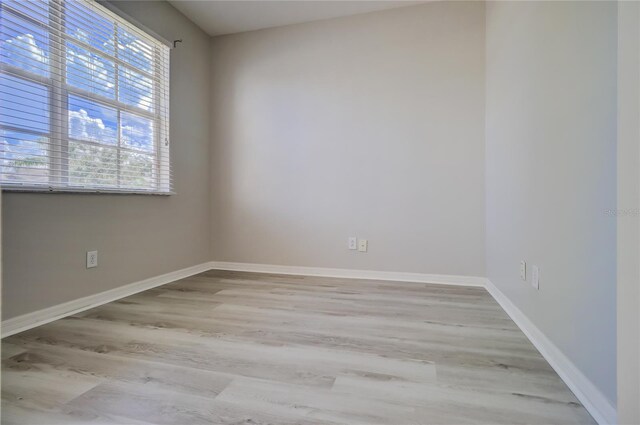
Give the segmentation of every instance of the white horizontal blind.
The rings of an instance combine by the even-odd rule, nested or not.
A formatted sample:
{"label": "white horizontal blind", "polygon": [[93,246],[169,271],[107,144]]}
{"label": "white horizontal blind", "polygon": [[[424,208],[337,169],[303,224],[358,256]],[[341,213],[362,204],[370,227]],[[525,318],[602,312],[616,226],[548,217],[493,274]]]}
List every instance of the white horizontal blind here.
{"label": "white horizontal blind", "polygon": [[0,183],[4,189],[41,189],[55,191],[103,191],[155,193],[171,193],[172,181],[169,152],[169,47],[92,0],[0,0]]}

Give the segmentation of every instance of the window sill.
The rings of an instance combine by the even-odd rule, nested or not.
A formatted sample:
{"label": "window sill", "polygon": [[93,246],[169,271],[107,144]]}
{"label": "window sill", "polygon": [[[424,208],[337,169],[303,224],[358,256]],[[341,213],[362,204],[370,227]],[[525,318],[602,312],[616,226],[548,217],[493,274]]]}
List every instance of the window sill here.
{"label": "window sill", "polygon": [[24,193],[39,193],[62,194],[95,194],[124,195],[136,195],[159,196],[166,196],[175,195],[177,192],[169,191],[171,192],[125,190],[107,189],[93,189],[71,188],[32,187],[26,186],[0,186],[0,190],[3,192]]}

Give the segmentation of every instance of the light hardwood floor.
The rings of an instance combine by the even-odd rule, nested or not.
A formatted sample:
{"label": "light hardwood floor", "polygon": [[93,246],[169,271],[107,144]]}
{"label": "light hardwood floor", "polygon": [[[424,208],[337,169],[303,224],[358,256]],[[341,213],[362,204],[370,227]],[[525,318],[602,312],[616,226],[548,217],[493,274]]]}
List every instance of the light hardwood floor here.
{"label": "light hardwood floor", "polygon": [[98,307],[2,340],[2,424],[353,424],[547,424],[594,423],[592,418],[514,323],[484,289],[412,283],[336,279],[211,271]]}

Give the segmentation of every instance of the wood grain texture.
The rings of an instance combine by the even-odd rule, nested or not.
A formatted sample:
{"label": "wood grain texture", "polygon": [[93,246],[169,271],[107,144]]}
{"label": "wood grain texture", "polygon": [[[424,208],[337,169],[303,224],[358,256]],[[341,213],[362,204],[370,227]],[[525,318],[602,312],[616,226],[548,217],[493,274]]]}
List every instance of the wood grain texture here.
{"label": "wood grain texture", "polygon": [[592,418],[518,328],[483,288],[407,283],[210,271],[95,308],[7,338],[2,343],[2,424],[10,424],[388,424],[578,424],[594,423]]}

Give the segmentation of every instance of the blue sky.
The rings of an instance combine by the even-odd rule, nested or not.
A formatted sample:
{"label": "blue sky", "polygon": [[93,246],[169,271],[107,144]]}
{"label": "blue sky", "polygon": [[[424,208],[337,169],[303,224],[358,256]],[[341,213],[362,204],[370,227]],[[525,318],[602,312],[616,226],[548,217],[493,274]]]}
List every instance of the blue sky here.
{"label": "blue sky", "polygon": [[[69,16],[66,31],[72,38],[66,42],[66,55],[67,85],[111,99],[116,98],[116,85],[119,89],[118,100],[126,104],[153,112],[153,88],[151,80],[132,67],[120,66],[118,72],[113,61],[92,53],[73,40],[82,41],[103,52],[114,55],[115,46],[112,27],[109,21],[96,14],[78,2],[74,2]],[[6,159],[19,158],[25,154],[41,155],[46,152],[35,142],[49,134],[48,88],[44,85],[5,74],[0,74],[0,123],[41,133],[39,136],[15,131],[0,131],[0,157]],[[113,107],[73,94],[68,94],[69,138],[94,142],[110,146],[117,144],[118,131],[123,145],[142,151],[152,152],[154,148],[153,121],[132,111],[121,112],[119,125],[117,112]],[[48,33],[42,28],[5,11],[0,17],[0,61],[45,77],[49,76],[50,55]],[[146,52],[147,46],[140,40],[119,28],[118,55],[124,62],[149,71],[153,68],[152,56]],[[12,0],[0,0],[3,4],[27,10],[23,3]],[[36,19],[46,14],[46,7],[42,7],[43,15],[33,12],[28,12]]]}

